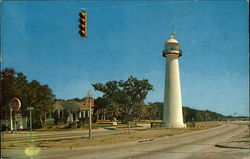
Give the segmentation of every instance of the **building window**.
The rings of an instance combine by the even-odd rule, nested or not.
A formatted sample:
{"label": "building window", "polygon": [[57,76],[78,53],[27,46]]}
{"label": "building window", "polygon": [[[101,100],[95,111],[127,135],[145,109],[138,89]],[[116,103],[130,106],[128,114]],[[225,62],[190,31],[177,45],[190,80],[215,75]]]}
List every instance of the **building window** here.
{"label": "building window", "polygon": [[63,117],[63,113],[64,112],[60,111],[60,117],[64,118]]}

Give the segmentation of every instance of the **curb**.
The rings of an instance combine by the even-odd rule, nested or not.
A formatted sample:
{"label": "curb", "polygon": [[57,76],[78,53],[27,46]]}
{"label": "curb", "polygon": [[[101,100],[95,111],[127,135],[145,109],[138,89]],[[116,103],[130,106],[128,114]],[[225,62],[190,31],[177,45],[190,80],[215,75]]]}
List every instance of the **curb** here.
{"label": "curb", "polygon": [[136,141],[139,143],[143,143],[153,141],[155,139],[151,138],[153,139],[148,139]]}
{"label": "curb", "polygon": [[239,149],[248,149],[250,148],[242,147],[228,146],[220,145],[216,144],[215,147],[222,148],[226,148]]}

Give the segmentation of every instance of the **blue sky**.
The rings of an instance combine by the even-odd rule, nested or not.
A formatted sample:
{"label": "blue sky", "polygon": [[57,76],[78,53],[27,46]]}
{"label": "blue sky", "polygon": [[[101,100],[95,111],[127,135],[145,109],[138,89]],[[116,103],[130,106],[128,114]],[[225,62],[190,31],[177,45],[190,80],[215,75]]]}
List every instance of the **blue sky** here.
{"label": "blue sky", "polygon": [[[3,53],[3,67],[12,67],[18,72],[22,72],[31,80],[37,80],[43,84],[48,84],[55,94],[57,98],[68,99],[77,97],[81,98],[87,94],[88,90],[92,90],[95,97],[102,95],[92,88],[91,83],[101,83],[113,80],[125,80],[131,75],[141,79],[148,79],[150,83],[154,85],[154,90],[148,94],[146,102],[162,102],[164,98],[165,59],[161,56],[165,41],[169,39],[171,29],[177,30],[175,37],[180,43],[183,55],[179,60],[180,66],[182,97],[183,105],[198,109],[207,109],[227,115],[248,115],[249,109],[249,82],[248,62],[249,57],[248,38],[248,1],[133,1],[93,1],[33,1],[3,1],[2,6],[2,30],[1,34],[2,44],[1,53]],[[88,38],[81,38],[78,34],[78,12],[84,7],[88,13]]]}

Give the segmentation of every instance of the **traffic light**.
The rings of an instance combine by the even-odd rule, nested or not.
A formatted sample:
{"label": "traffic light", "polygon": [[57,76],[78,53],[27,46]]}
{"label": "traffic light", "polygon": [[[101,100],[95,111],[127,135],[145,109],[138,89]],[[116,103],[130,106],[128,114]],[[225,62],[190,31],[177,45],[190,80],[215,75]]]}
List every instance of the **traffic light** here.
{"label": "traffic light", "polygon": [[80,22],[79,27],[80,28],[79,33],[81,37],[87,37],[87,14],[85,10],[81,10],[83,11],[79,13],[80,18],[79,21]]}

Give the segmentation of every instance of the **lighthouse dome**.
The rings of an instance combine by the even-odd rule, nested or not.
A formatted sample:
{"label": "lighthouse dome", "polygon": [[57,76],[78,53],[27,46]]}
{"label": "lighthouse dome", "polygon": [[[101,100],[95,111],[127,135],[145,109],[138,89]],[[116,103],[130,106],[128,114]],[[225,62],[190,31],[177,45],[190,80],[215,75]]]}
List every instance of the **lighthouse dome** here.
{"label": "lighthouse dome", "polygon": [[178,50],[179,48],[179,44],[177,40],[175,39],[174,38],[172,34],[170,38],[170,39],[166,41],[165,45],[165,49],[167,50],[171,49],[172,50]]}
{"label": "lighthouse dome", "polygon": [[163,56],[165,57],[170,54],[177,54],[178,56],[182,56],[182,51],[180,49],[180,45],[178,41],[174,39],[174,32],[172,32],[169,40],[166,41],[165,46],[163,52]]}
{"label": "lighthouse dome", "polygon": [[169,38],[171,39],[167,40],[166,44],[171,43],[178,43],[178,41],[173,38]]}
{"label": "lighthouse dome", "polygon": [[173,38],[170,38],[170,39],[166,41],[165,45],[165,49],[167,49],[174,45],[178,46],[179,45],[178,41]]}

